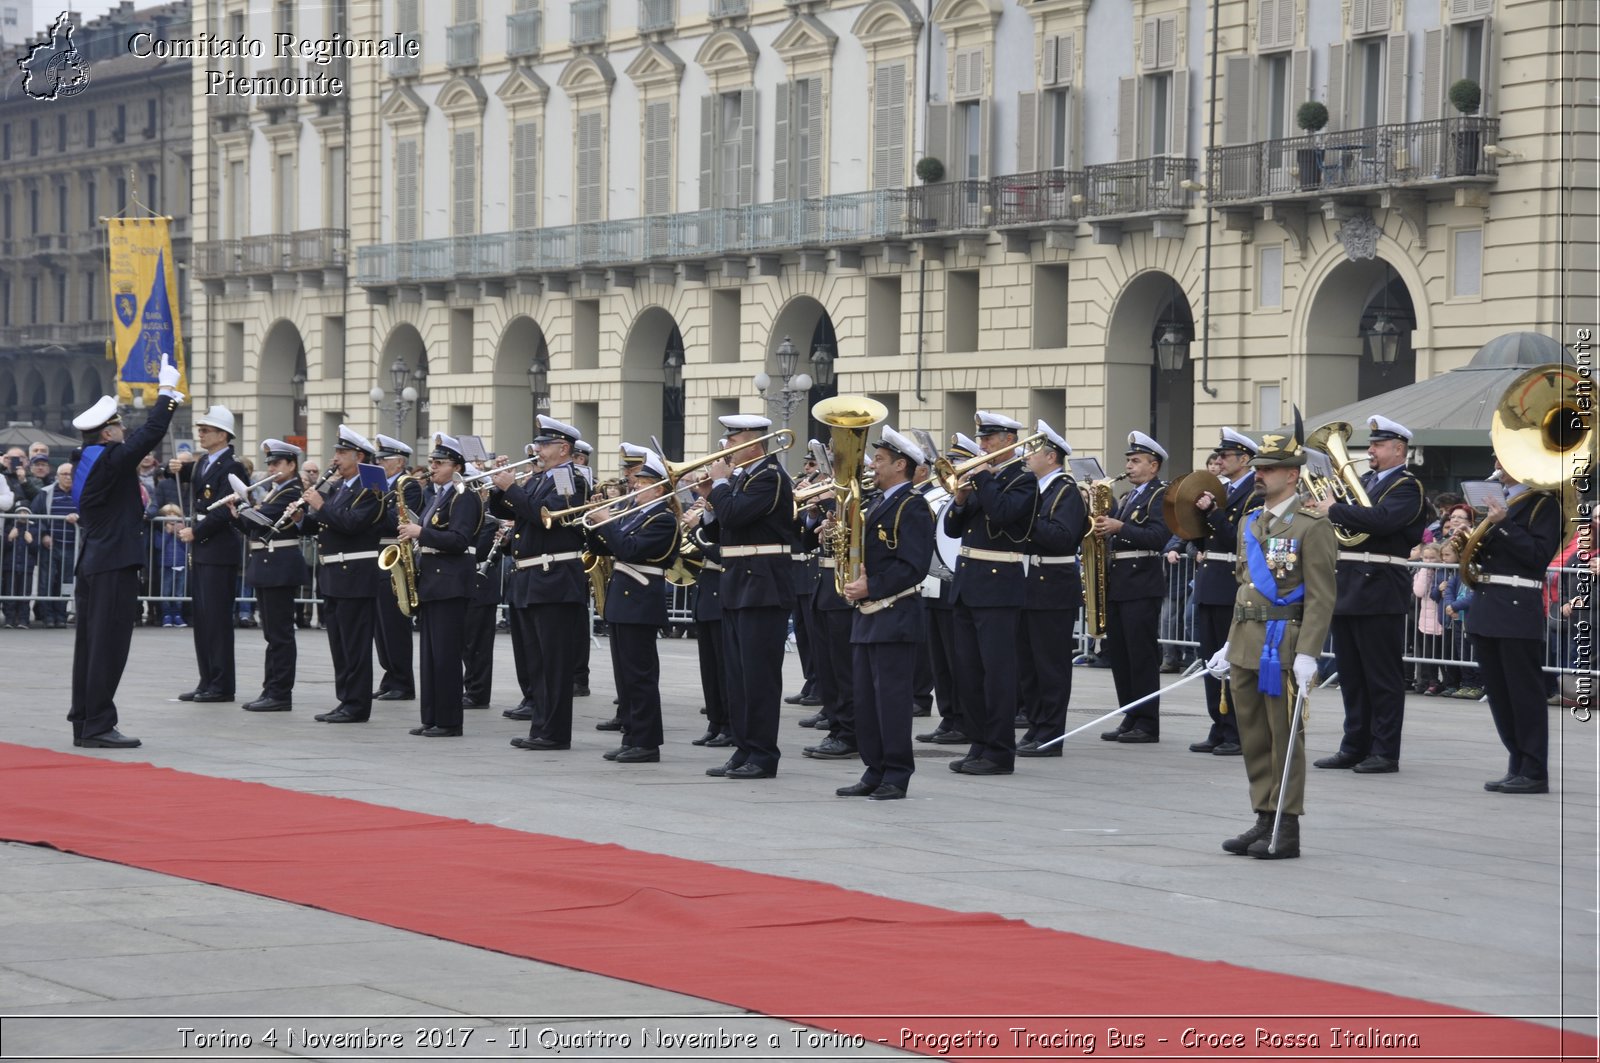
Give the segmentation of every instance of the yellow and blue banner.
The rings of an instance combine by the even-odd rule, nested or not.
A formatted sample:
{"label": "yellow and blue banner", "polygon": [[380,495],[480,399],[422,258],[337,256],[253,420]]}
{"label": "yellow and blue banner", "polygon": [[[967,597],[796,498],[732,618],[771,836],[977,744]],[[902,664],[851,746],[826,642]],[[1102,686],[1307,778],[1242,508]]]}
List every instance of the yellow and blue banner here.
{"label": "yellow and blue banner", "polygon": [[187,368],[178,313],[177,271],[172,259],[168,217],[108,218],[108,276],[112,305],[112,355],[117,364],[117,402],[131,404],[136,393],[142,394],[146,405],[153,404],[164,353],[171,353],[182,375],[178,390],[188,394]]}

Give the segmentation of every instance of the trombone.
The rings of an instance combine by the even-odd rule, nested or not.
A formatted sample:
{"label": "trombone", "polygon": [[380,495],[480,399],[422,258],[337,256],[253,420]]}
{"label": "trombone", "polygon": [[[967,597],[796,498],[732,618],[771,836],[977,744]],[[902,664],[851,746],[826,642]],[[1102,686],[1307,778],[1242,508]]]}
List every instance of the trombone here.
{"label": "trombone", "polygon": [[[946,491],[953,495],[968,485],[965,481],[980,471],[996,472],[1024,459],[1046,440],[1044,433],[1037,433],[1019,441],[1012,447],[974,457],[956,465],[944,456],[936,458],[932,467],[932,474]],[[993,467],[985,470],[985,466],[998,461]]]}

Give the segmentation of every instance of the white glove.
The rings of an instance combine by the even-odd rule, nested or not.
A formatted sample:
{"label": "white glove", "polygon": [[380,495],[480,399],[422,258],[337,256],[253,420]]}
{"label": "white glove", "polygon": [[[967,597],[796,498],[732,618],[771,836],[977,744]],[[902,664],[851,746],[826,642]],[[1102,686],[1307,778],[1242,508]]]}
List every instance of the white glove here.
{"label": "white glove", "polygon": [[1229,644],[1225,643],[1206,663],[1207,672],[1215,679],[1224,680],[1228,677],[1230,668],[1228,659]]}
{"label": "white glove", "polygon": [[176,402],[181,403],[185,397],[177,389],[181,376],[171,353],[164,353],[161,367],[158,373],[159,394],[173,398]]}
{"label": "white glove", "polygon": [[1294,660],[1292,669],[1297,689],[1309,691],[1314,683],[1318,666],[1317,658],[1303,653],[1297,653]]}

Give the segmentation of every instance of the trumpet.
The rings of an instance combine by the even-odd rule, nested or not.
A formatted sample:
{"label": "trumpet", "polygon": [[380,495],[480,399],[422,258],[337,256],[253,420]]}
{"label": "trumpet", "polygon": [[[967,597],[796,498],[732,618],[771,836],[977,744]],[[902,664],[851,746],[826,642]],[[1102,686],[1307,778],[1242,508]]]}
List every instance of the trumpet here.
{"label": "trumpet", "polygon": [[[271,527],[271,533],[275,534],[282,531],[292,522],[294,518],[307,504],[305,496],[303,496],[286,506],[284,512]],[[311,490],[320,492],[329,482],[339,476],[337,469],[328,469],[313,486]]]}
{"label": "trumpet", "polygon": [[[277,476],[269,475],[249,485],[248,490],[243,496],[237,490],[210,504],[205,511],[210,512],[232,503],[265,505],[295,474],[290,474],[281,479]],[[258,503],[251,503],[249,495],[257,491],[276,485],[281,485]]]}
{"label": "trumpet", "polygon": [[[934,460],[932,474],[951,495],[970,485],[965,482],[979,471],[998,471],[1024,459],[1046,440],[1044,433],[1037,433],[1021,440],[1013,447],[974,457],[957,465],[942,456]],[[995,463],[992,468],[985,470],[985,466]]]}
{"label": "trumpet", "polygon": [[[540,459],[534,456],[480,472],[471,476],[462,477],[461,482],[465,484],[472,484],[480,480],[490,480],[500,472],[538,463]],[[519,474],[519,479],[529,474]]]}

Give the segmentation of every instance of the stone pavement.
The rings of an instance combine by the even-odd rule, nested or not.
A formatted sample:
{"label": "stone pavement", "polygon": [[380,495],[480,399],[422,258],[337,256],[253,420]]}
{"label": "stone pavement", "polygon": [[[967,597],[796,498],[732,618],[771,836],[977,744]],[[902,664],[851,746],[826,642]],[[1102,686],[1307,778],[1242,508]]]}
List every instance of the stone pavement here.
{"label": "stone pavement", "polygon": [[[116,760],[131,760],[813,880],[959,910],[990,911],[1043,926],[1199,958],[1343,982],[1491,1013],[1532,1016],[1593,1035],[1597,987],[1597,728],[1552,709],[1553,794],[1526,798],[1484,793],[1480,783],[1503,772],[1504,758],[1484,705],[1447,699],[1410,698],[1402,772],[1387,777],[1311,771],[1302,860],[1271,863],[1223,855],[1218,843],[1251,821],[1241,760],[1186,752],[1206,727],[1198,682],[1165,698],[1162,744],[1122,747],[1080,734],[1060,759],[1020,760],[1014,777],[974,778],[945,771],[952,748],[921,746],[909,801],[888,803],[837,800],[832,789],[856,779],[860,762],[809,761],[799,751],[816,738],[785,707],[781,773],[772,782],[726,782],[702,774],[723,756],[687,744],[704,729],[693,640],[661,641],[667,743],[660,765],[616,766],[599,758],[617,739],[592,727],[610,714],[609,647],[595,646],[593,696],[577,701],[573,750],[532,754],[506,744],[526,729],[499,714],[514,701],[510,641],[498,638],[494,708],[468,714],[462,740],[413,739],[416,703],[379,703],[368,726],[326,726],[310,718],[333,704],[326,637],[302,630],[295,712],[252,715],[233,705],[192,705],[174,699],[194,684],[190,632],[139,628],[121,690],[122,729],[146,742],[135,752],[72,750],[66,716],[72,632],[4,632],[6,741]],[[23,846],[0,845],[0,996],[4,1056],[127,1054],[203,1058],[180,1044],[179,1026],[254,1038],[249,1054],[317,1055],[316,1049],[284,1044],[285,1021],[143,1019],[138,1016],[323,1016],[321,1029],[414,1032],[419,1022],[338,1019],[342,1016],[437,1016],[428,1027],[472,1029],[469,1050],[496,1059],[529,1016],[567,1016],[528,1029],[582,1034],[608,1022],[637,1036],[643,1016],[676,1016],[653,1025],[694,1033],[725,1026],[789,1038],[788,1024],[703,1001],[156,874]],[[1072,726],[1113,707],[1109,670],[1075,669]],[[1311,756],[1336,748],[1341,717],[1337,692],[1312,697]],[[258,631],[237,632],[241,702],[258,691],[261,649]],[[1073,1004],[1018,987],[1028,1010],[1071,1014]],[[1217,1014],[1271,1010],[1271,1001],[1217,1001]],[[1130,986],[1129,1014],[1160,1009]],[[788,654],[786,690],[798,689],[798,659]],[[120,1019],[44,1021],[27,1016],[127,1016]],[[493,905],[491,893],[453,903]]]}

